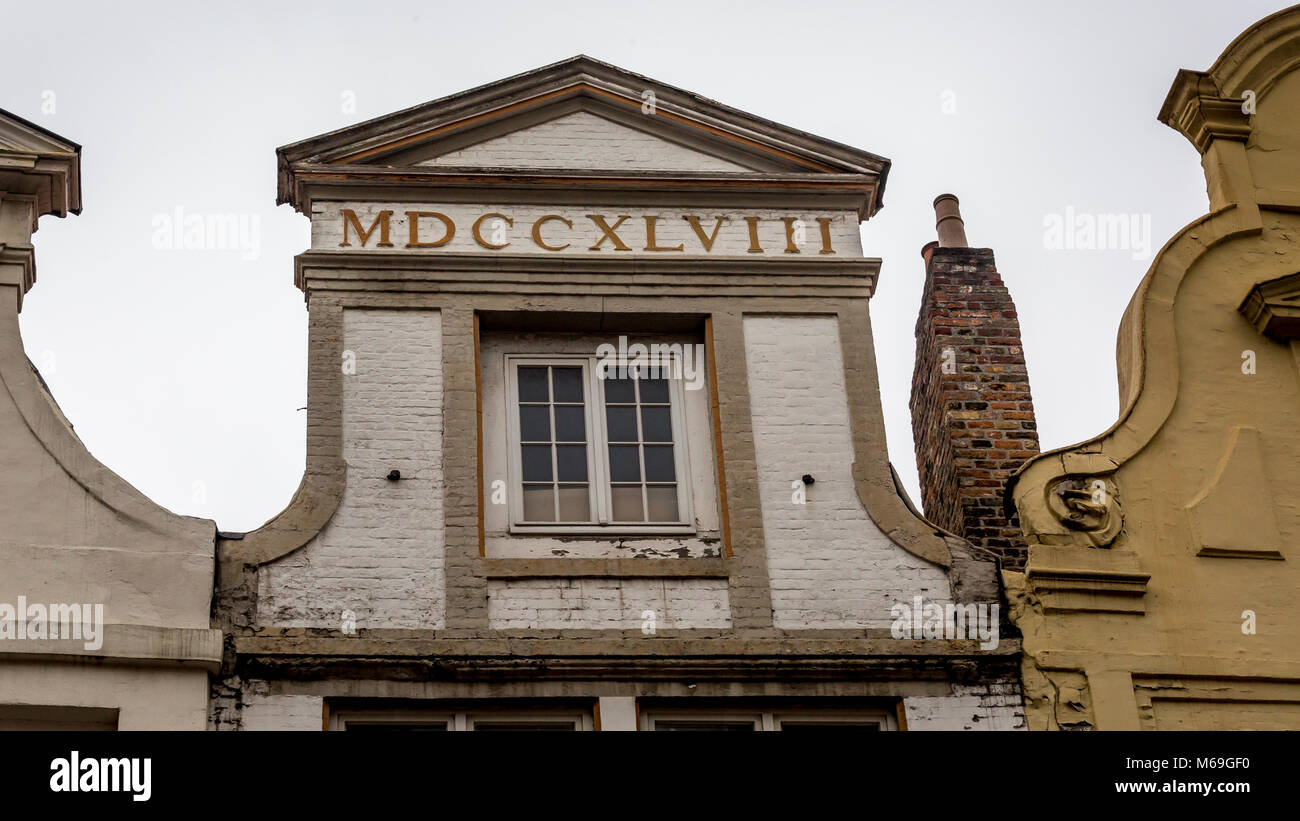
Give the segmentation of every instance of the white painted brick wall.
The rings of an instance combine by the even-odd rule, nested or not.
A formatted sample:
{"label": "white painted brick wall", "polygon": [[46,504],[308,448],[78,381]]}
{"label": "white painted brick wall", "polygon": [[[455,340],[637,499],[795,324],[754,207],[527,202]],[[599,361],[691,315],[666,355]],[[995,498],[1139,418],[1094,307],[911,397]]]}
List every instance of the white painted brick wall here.
{"label": "white painted brick wall", "polygon": [[654,611],[655,629],[724,628],[731,626],[727,582],[721,579],[616,579],[579,578],[559,579],[493,580],[489,582],[489,618],[492,629],[642,629],[644,611]]}
{"label": "white painted brick wall", "polygon": [[[263,625],[340,627],[343,610],[354,612],[358,628],[443,628],[445,607],[442,435],[442,348],[440,315],[436,311],[349,309],[344,314],[344,348],[356,354],[356,374],[343,376],[344,457],[348,466],[347,484],[339,509],[318,537],[302,549],[260,569],[258,616]],[[393,469],[401,471],[402,481],[390,482],[384,477]]]}
{"label": "white painted brick wall", "polygon": [[424,165],[523,168],[567,168],[572,169],[746,172],[751,169],[659,138],[587,112],[579,111],[426,161]]}
{"label": "white painted brick wall", "polygon": [[[743,320],[759,481],[775,626],[786,629],[887,628],[892,624],[891,607],[919,595],[938,604],[950,601],[950,586],[945,571],[893,544],[869,518],[857,495],[852,475],[853,451],[837,318],[750,316]],[[806,489],[806,505],[794,504],[791,483],[810,473],[817,482]]]}
{"label": "white painted brick wall", "polygon": [[952,697],[913,697],[903,699],[908,730],[1026,730],[1023,703],[1018,686],[1011,682],[998,684],[954,685]]}
{"label": "white painted brick wall", "polygon": [[245,695],[242,716],[242,729],[248,731],[273,731],[278,730],[301,731],[321,731],[323,727],[323,699],[318,696],[296,695],[269,695],[262,693],[250,692]]}

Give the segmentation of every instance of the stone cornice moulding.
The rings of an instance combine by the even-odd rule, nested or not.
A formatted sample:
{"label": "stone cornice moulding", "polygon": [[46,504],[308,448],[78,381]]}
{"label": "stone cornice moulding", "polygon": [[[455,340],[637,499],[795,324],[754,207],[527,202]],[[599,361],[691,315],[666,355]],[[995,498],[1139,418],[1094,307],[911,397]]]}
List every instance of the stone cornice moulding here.
{"label": "stone cornice moulding", "polygon": [[815,660],[819,657],[882,662],[889,658],[944,659],[967,656],[974,658],[1016,657],[1021,651],[1020,639],[1002,638],[996,649],[982,650],[977,639],[893,639],[888,627],[877,630],[740,631],[732,630],[661,630],[651,638],[638,630],[489,630],[467,634],[451,631],[380,629],[359,631],[355,636],[316,628],[261,628],[254,633],[235,637],[235,648],[238,655],[296,657],[463,659],[482,664],[493,657],[530,663],[538,659],[602,660],[608,658],[650,658],[659,663],[692,658],[708,664],[732,655],[740,662],[782,659],[787,663],[798,658]]}
{"label": "stone cornice moulding", "polygon": [[639,111],[652,93],[654,112],[645,116],[646,131],[695,147],[710,146],[713,154],[750,158],[745,164],[758,169],[758,176],[785,166],[788,171],[816,171],[859,175],[878,182],[862,210],[864,218],[879,209],[890,162],[881,157],[778,124],[590,58],[581,56],[277,149],[280,171],[279,202],[288,202],[303,210],[303,198],[295,175],[313,165],[383,164],[383,160],[419,145],[430,145],[468,129],[483,129],[490,121],[524,117],[532,108],[560,106],[559,111],[573,110],[563,103],[577,99],[583,108]]}
{"label": "stone cornice moulding", "polygon": [[1300,340],[1300,273],[1257,284],[1242,302],[1238,310],[1260,333],[1281,342]]}
{"label": "stone cornice moulding", "polygon": [[854,174],[758,174],[584,170],[580,169],[513,169],[430,166],[412,167],[302,165],[295,166],[292,202],[301,213],[309,214],[318,200],[359,201],[363,200],[429,202],[432,195],[447,202],[591,203],[652,205],[668,202],[706,206],[738,206],[762,204],[789,208],[801,205],[810,209],[853,210],[864,220],[871,215],[867,207],[878,197],[882,182],[870,176]]}
{"label": "stone cornice moulding", "polygon": [[[1204,153],[1210,139],[1220,136],[1243,140],[1250,135],[1249,118],[1242,106],[1247,91],[1260,98],[1269,92],[1278,80],[1300,64],[1300,7],[1295,6],[1278,12],[1254,24],[1231,43],[1207,71],[1180,70],[1160,111],[1159,119],[1184,134]],[[1212,133],[1218,128],[1224,129],[1224,134]]]}
{"label": "stone cornice moulding", "polygon": [[14,286],[15,312],[21,312],[24,297],[34,284],[36,276],[35,254],[33,247],[13,247],[0,242],[0,286]]}
{"label": "stone cornice moulding", "polygon": [[362,151],[383,152],[395,141],[424,137],[429,130],[461,123],[472,117],[498,113],[503,109],[550,94],[591,90],[604,91],[634,101],[638,110],[645,100],[642,93],[653,91],[657,109],[689,116],[699,123],[824,157],[857,170],[879,169],[889,163],[884,158],[752,115],[748,113],[587,56],[581,55],[288,145],[278,149],[290,163],[311,158],[334,162]]}
{"label": "stone cornice moulding", "polygon": [[80,146],[53,132],[0,108],[0,191],[34,194],[37,198],[38,214],[52,214],[61,218],[70,213],[79,214],[81,209]]}
{"label": "stone cornice moulding", "polygon": [[[684,255],[667,257],[547,256],[537,254],[477,253],[418,254],[400,251],[307,251],[295,257],[295,285],[309,293],[312,283],[357,281],[372,289],[377,282],[405,283],[393,290],[416,290],[419,283],[457,282],[470,291],[481,290],[487,283],[527,283],[528,292],[563,293],[575,286],[574,277],[597,278],[579,289],[581,293],[627,294],[635,279],[653,276],[677,278],[680,286],[699,285],[717,289],[708,295],[722,294],[745,285],[749,279],[773,278],[759,288],[759,295],[769,294],[771,288],[792,287],[809,296],[814,289],[848,289],[854,296],[869,297],[873,295],[882,262],[880,258],[807,256],[735,257]],[[546,275],[559,278],[550,286],[538,280]],[[430,291],[448,291],[448,287],[430,285]]]}
{"label": "stone cornice moulding", "polygon": [[1209,73],[1180,70],[1159,114],[1159,120],[1185,135],[1201,153],[1205,155],[1216,138],[1245,143],[1252,133],[1249,115],[1244,112],[1242,99],[1223,96],[1215,79]]}
{"label": "stone cornice moulding", "polygon": [[0,642],[0,659],[11,661],[30,661],[39,660],[81,663],[88,661],[121,664],[164,664],[171,667],[198,667],[214,673],[219,670],[222,658],[223,636],[221,629],[177,628],[130,624],[104,624],[102,628],[102,646],[94,650],[85,649],[82,639],[25,639]]}

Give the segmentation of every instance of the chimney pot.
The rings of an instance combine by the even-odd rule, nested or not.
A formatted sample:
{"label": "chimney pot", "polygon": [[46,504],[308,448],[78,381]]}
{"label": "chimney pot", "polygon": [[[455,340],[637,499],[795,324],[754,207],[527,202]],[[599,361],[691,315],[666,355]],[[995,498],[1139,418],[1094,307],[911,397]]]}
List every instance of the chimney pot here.
{"label": "chimney pot", "polygon": [[941,194],[933,202],[936,215],[936,228],[938,236],[938,246],[943,247],[957,247],[962,248],[969,247],[964,228],[964,222],[960,214],[958,198],[952,194]]}
{"label": "chimney pot", "polygon": [[921,254],[925,263],[927,269],[928,269],[934,250],[939,247],[939,243],[936,241],[931,241],[921,248]]}

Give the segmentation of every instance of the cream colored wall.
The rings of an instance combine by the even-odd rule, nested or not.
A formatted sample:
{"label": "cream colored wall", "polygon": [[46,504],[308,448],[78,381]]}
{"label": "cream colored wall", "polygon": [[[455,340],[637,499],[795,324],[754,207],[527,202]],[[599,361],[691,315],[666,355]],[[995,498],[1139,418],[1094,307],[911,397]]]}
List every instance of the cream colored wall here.
{"label": "cream colored wall", "polygon": [[117,730],[203,730],[207,727],[208,672],[203,669],[166,668],[142,665],[108,666],[85,661],[56,662],[7,660],[0,664],[0,703],[7,705],[53,705],[119,709]]}
{"label": "cream colored wall", "polygon": [[0,704],[118,708],[121,729],[204,729],[207,713],[208,673],[220,663],[220,632],[209,629],[214,563],[215,527],[212,522],[176,516],[156,506],[91,457],[53,405],[23,355],[14,300],[0,299],[0,466],[0,556],[5,570],[0,575],[0,602],[17,609],[21,596],[29,604],[102,606],[103,624],[96,625],[102,644],[76,639],[36,639],[19,636],[0,640]]}
{"label": "cream colored wall", "polygon": [[[1076,548],[1136,554],[1142,572],[1151,574],[1142,603],[1146,614],[1094,613],[1051,614],[1027,601],[1017,620],[1029,662],[1042,669],[1027,673],[1027,684],[1041,672],[1058,685],[1037,691],[1037,727],[1054,725],[1057,705],[1048,706],[1049,693],[1067,679],[1048,659],[1074,661],[1067,667],[1089,673],[1117,667],[1138,680],[1149,673],[1176,677],[1167,687],[1185,690],[1177,675],[1217,676],[1242,699],[1263,698],[1258,682],[1264,675],[1300,675],[1300,657],[1294,631],[1300,618],[1300,428],[1295,422],[1300,400],[1297,363],[1289,347],[1261,336],[1236,310],[1254,282],[1291,272],[1289,260],[1300,258],[1300,215],[1269,213],[1264,234],[1217,247],[1192,265],[1176,294],[1172,315],[1177,336],[1178,397],[1167,419],[1147,444],[1113,475],[1124,517],[1124,531],[1109,548]],[[1285,559],[1205,557],[1188,507],[1215,483],[1237,429],[1256,430],[1261,460],[1256,469],[1243,469],[1216,489],[1235,502],[1214,513],[1218,530],[1239,534],[1240,548],[1277,548]],[[1209,694],[1195,711],[1181,704],[1163,712],[1150,704],[1165,688],[1153,684],[1144,701],[1133,682],[1091,695],[1093,700],[1113,699],[1124,726],[1224,729],[1252,718]],[[1300,729],[1297,710],[1279,704],[1271,727]],[[1300,706],[1300,684],[1287,692],[1266,694]],[[1255,355],[1255,374],[1242,373],[1243,351]],[[1260,526],[1262,509],[1277,525],[1272,537]],[[1247,612],[1254,614],[1256,634],[1243,633]],[[1022,574],[1009,574],[1012,586],[1024,590]],[[1044,562],[1034,563],[1031,549],[1030,575]]]}
{"label": "cream colored wall", "polygon": [[[0,604],[13,619],[0,627],[0,704],[7,714],[39,717],[60,714],[46,707],[118,709],[122,729],[202,729],[207,721],[208,672],[220,666],[221,633],[209,628],[214,579],[216,528],[211,521],[175,515],[150,501],[87,451],[35,372],[24,351],[18,318],[24,292],[34,283],[35,253],[29,238],[38,218],[80,210],[79,151],[58,138],[0,112],[0,165],[8,170],[0,184],[22,194],[0,189],[0,417]],[[70,613],[74,607],[92,621],[64,637],[51,613]]]}
{"label": "cream colored wall", "polygon": [[[1259,286],[1296,274],[1300,240],[1300,74],[1290,57],[1300,45],[1300,9],[1291,9],[1260,22],[1237,39],[1209,71],[1180,73],[1161,116],[1201,149],[1213,212],[1179,232],[1158,255],[1125,314],[1118,352],[1124,410],[1115,427],[1087,442],[1044,455],[1023,467],[1012,490],[1030,546],[1026,573],[1006,573],[1013,620],[1024,634],[1024,680],[1030,728],[1091,727],[1102,729],[1300,729],[1300,518],[1300,347],[1284,328],[1264,333],[1242,306]],[[1292,292],[1271,307],[1284,314],[1300,295]],[[1258,110],[1244,103],[1248,91]]]}

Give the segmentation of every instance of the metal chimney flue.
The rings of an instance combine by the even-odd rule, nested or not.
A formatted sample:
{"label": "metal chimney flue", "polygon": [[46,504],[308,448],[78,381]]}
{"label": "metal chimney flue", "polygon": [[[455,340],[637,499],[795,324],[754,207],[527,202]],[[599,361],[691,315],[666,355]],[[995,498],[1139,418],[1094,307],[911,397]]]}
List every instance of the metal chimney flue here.
{"label": "metal chimney flue", "polygon": [[958,198],[952,194],[941,194],[934,201],[934,207],[936,215],[936,227],[939,247],[945,247],[964,248],[969,247],[964,228],[964,223],[960,214]]}

